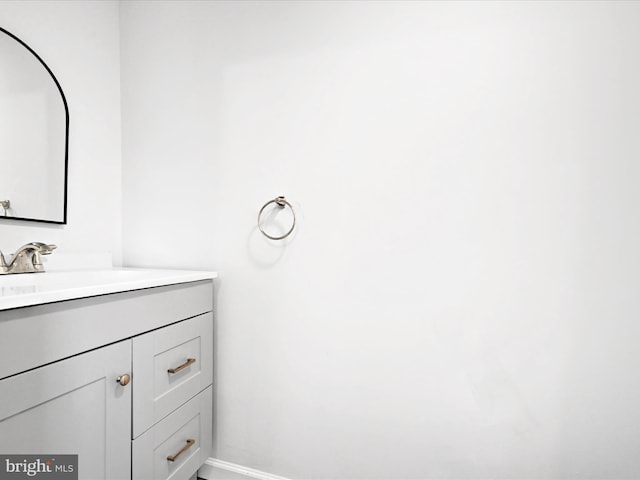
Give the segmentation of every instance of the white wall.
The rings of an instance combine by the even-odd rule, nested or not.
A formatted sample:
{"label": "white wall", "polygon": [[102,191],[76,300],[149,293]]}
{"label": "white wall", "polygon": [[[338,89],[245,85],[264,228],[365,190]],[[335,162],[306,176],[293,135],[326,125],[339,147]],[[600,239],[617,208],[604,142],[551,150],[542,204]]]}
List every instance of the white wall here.
{"label": "white wall", "polygon": [[0,250],[7,253],[12,252],[25,242],[38,241],[58,244],[59,250],[55,253],[112,252],[115,264],[121,263],[121,203],[120,86],[119,3],[115,1],[19,1],[3,0],[0,4],[0,25],[21,39],[34,49],[53,71],[61,85],[67,99],[70,113],[68,201],[67,226],[56,226],[29,222],[0,220]]}
{"label": "white wall", "polygon": [[[640,378],[637,374],[640,301],[639,131],[637,113],[640,109],[640,2],[623,2],[173,2],[130,1],[121,4],[124,185],[124,261],[131,265],[218,269],[215,421],[217,458],[292,478],[628,478],[640,475]],[[292,241],[270,244],[256,232],[256,215],[262,203],[284,193],[298,209],[299,226]]]}

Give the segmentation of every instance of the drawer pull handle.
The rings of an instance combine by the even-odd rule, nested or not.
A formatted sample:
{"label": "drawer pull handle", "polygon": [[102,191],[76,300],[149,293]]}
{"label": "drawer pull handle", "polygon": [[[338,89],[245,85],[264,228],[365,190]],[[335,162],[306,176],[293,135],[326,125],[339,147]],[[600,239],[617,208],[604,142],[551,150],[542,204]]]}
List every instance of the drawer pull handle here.
{"label": "drawer pull handle", "polygon": [[130,376],[129,374],[125,374],[121,376],[118,376],[116,380],[121,386],[126,386],[130,381]]}
{"label": "drawer pull handle", "polygon": [[177,367],[168,369],[168,373],[175,374],[191,365],[196,362],[196,358],[188,358],[186,362],[181,365]]}
{"label": "drawer pull handle", "polygon": [[174,455],[167,456],[167,460],[171,462],[175,461],[185,452],[193,445],[195,444],[195,440],[193,439],[187,439],[186,441],[186,445],[178,452]]}

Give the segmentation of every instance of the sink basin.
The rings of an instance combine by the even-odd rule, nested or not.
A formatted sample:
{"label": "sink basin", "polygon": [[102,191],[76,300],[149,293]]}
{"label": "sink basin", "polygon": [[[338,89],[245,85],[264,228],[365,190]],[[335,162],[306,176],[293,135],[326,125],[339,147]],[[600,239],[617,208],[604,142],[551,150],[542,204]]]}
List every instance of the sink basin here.
{"label": "sink basin", "polygon": [[52,272],[6,275],[0,275],[0,310],[15,308],[59,301],[147,288],[217,278],[216,272],[177,270],[135,269],[111,269],[104,270],[56,271]]}

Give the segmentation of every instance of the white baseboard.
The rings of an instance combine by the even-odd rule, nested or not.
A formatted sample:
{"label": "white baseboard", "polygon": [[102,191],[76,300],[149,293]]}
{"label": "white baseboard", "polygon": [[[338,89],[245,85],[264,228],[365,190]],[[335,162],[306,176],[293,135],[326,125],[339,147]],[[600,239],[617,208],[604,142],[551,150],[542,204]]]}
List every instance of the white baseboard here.
{"label": "white baseboard", "polygon": [[214,468],[221,469],[237,473],[252,478],[263,480],[289,480],[289,479],[258,470],[228,462],[216,459],[210,457],[198,471],[198,476],[208,480],[215,480],[215,476],[212,472]]}

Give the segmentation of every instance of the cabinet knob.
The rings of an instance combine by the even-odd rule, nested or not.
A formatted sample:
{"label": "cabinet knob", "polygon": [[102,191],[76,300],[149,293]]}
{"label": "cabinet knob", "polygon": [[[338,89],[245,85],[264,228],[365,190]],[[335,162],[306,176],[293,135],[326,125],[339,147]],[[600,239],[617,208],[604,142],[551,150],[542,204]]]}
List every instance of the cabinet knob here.
{"label": "cabinet knob", "polygon": [[122,386],[126,386],[130,382],[131,378],[129,374],[124,374],[124,375],[117,377],[116,381]]}

